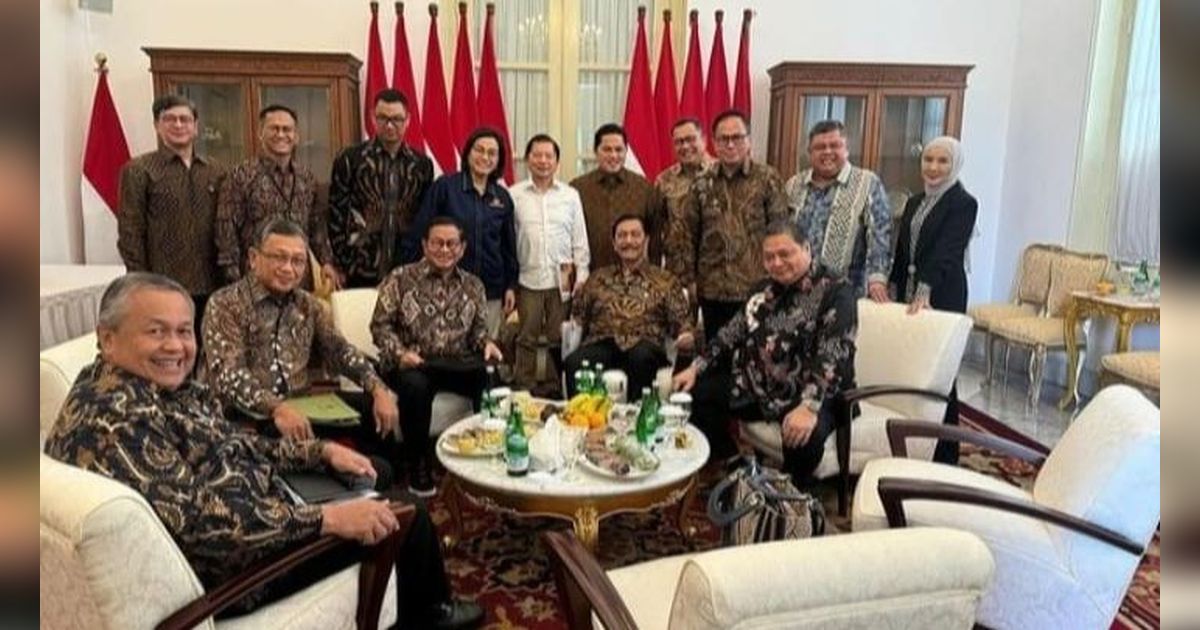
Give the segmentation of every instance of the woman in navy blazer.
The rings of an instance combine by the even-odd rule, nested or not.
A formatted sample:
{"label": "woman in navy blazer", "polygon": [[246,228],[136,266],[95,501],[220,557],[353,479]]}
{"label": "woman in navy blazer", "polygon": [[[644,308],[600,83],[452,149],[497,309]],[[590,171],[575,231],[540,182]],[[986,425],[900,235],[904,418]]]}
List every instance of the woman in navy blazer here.
{"label": "woman in navy blazer", "polygon": [[[945,136],[930,141],[923,150],[921,163],[924,192],[912,197],[906,205],[901,221],[889,283],[894,296],[909,305],[908,312],[914,315],[927,308],[966,313],[968,288],[965,270],[966,250],[974,229],[978,206],[976,200],[957,179],[963,163],[963,156],[959,140]],[[958,463],[958,442],[939,440],[933,457],[934,461],[951,464]],[[947,425],[958,425],[959,415],[956,386],[952,386],[943,422]]]}

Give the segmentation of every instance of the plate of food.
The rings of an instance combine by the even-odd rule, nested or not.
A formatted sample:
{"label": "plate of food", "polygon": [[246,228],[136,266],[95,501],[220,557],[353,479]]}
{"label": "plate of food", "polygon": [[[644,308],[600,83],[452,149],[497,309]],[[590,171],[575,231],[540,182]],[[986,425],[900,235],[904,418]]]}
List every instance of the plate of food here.
{"label": "plate of food", "polygon": [[602,476],[618,479],[641,479],[651,474],[659,468],[660,462],[657,456],[637,442],[636,438],[631,435],[617,436],[601,431],[593,431],[588,434],[585,446],[584,466],[593,472]]}
{"label": "plate of food", "polygon": [[504,430],[477,425],[444,434],[438,443],[446,451],[452,454],[471,457],[486,457],[498,455],[504,453]]}

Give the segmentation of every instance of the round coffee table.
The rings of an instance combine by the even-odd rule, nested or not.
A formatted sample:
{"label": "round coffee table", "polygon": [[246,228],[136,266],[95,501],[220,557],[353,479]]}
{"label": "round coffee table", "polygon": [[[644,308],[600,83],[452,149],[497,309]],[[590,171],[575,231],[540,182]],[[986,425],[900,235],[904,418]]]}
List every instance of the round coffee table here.
{"label": "round coffee table", "polygon": [[[522,516],[547,516],[570,521],[578,538],[590,550],[595,551],[601,520],[615,514],[629,512],[646,512],[674,505],[678,507],[675,520],[680,531],[687,536],[693,534],[686,521],[686,508],[695,490],[697,474],[709,457],[710,447],[702,432],[692,425],[685,425],[690,445],[684,449],[675,448],[672,438],[660,444],[657,451],[661,464],[657,470],[639,479],[614,478],[591,470],[583,462],[577,465],[572,480],[560,471],[555,473],[533,471],[522,477],[508,476],[500,456],[480,457],[459,455],[449,452],[438,440],[437,457],[449,473],[445,478],[443,488],[452,517],[453,534],[446,542],[452,546],[463,531],[459,498],[464,496],[473,503],[494,511]],[[447,436],[479,422],[478,416],[470,416],[449,427],[442,435]]]}

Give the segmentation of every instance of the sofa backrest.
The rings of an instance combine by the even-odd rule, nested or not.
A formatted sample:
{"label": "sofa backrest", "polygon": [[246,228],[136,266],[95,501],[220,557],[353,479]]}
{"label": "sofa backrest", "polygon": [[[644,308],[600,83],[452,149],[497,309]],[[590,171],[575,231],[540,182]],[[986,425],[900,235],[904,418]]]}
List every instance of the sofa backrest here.
{"label": "sofa backrest", "polygon": [[[879,385],[899,385],[933,390],[944,394],[949,392],[957,373],[972,325],[971,319],[963,314],[928,309],[912,315],[906,312],[906,305],[897,303],[880,304],[866,299],[858,301],[858,330],[856,340],[855,372],[858,386]],[[897,410],[904,417],[940,421],[944,412],[944,404],[910,396],[891,396],[872,399],[871,403]]]}
{"label": "sofa backrest", "polygon": [[329,296],[335,326],[350,343],[372,358],[378,358],[378,350],[373,341],[370,325],[377,299],[377,290],[370,288],[360,288],[335,291]]}
{"label": "sofa backrest", "polygon": [[94,332],[47,349],[40,353],[39,384],[40,395],[39,410],[39,448],[44,443],[77,376],[83,368],[95,361],[98,353],[97,337]]}

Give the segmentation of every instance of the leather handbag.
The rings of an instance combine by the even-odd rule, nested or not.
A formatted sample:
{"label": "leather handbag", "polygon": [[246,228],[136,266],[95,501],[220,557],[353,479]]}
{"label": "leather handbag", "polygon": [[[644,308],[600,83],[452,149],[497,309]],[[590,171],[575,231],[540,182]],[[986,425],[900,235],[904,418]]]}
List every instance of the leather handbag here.
{"label": "leather handbag", "polygon": [[825,527],[825,514],[821,502],[810,494],[799,491],[792,482],[790,475],[768,467],[760,466],[754,457],[747,457],[743,464],[716,485],[709,496],[707,509],[710,520],[721,530],[722,545],[729,546],[789,539],[800,539],[823,535]]}

